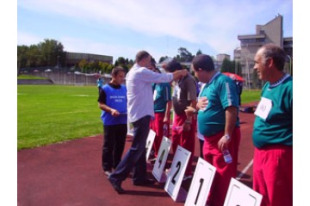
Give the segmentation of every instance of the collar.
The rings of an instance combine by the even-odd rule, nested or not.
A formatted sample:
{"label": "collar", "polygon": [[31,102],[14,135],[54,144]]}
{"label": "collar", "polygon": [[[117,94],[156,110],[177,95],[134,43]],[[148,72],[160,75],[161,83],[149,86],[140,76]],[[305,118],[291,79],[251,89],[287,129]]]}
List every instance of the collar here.
{"label": "collar", "polygon": [[288,74],[286,74],[282,76],[279,80],[274,83],[269,85],[269,88],[273,88],[279,85],[287,79],[290,75]]}
{"label": "collar", "polygon": [[218,70],[212,77],[207,84],[211,84],[212,82],[220,73]]}

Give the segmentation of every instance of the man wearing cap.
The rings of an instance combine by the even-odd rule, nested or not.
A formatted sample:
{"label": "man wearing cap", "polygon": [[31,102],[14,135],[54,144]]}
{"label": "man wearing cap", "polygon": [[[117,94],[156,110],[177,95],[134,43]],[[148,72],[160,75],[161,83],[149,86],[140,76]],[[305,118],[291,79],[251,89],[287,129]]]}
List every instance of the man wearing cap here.
{"label": "man wearing cap", "polygon": [[[195,80],[192,75],[188,74],[188,75],[180,79],[175,83],[173,91],[172,100],[174,112],[174,117],[172,129],[171,133],[172,143],[172,150],[175,154],[178,144],[192,153],[191,154],[185,173],[184,180],[188,179],[192,177],[192,165],[195,148],[195,135],[196,131],[197,121],[195,116],[189,117],[186,116],[185,109],[189,106],[195,107],[197,98],[197,85]],[[176,60],[171,60],[166,66],[166,71],[171,72],[182,70],[182,65],[178,62]]]}

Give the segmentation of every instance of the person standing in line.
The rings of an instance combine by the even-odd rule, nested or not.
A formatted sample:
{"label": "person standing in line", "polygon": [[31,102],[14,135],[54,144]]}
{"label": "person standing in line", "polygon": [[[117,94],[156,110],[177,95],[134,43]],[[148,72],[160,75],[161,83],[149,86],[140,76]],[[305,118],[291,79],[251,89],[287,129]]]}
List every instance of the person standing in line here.
{"label": "person standing in line", "polygon": [[113,168],[115,169],[119,163],[124,149],[127,132],[127,100],[126,93],[127,91],[125,85],[123,85],[125,77],[125,69],[117,67],[112,70],[112,77],[111,81],[107,84],[103,86],[100,92],[98,100],[98,106],[102,111],[101,118],[103,123],[104,135],[104,141],[102,149],[102,167],[105,173],[108,177],[111,173]]}
{"label": "person standing in line", "polygon": [[253,189],[263,195],[261,206],[293,206],[293,178],[292,180],[293,160],[292,156],[293,150],[292,146],[293,142],[292,126],[293,82],[291,76],[283,72],[286,56],[283,49],[273,44],[267,44],[258,49],[254,59],[255,64],[254,67],[258,75],[259,79],[267,81],[262,89],[260,101],[255,112],[255,118],[253,132],[253,142],[255,147],[253,165]]}
{"label": "person standing in line", "polygon": [[169,82],[180,78],[187,75],[187,70],[183,70],[177,71],[172,74],[157,73],[150,70],[151,56],[147,51],[141,51],[137,53],[135,63],[126,76],[128,120],[133,124],[133,140],[130,148],[115,170],[108,178],[114,190],[120,194],[126,193],[125,191],[121,186],[122,181],[124,181],[133,168],[133,185],[149,185],[154,183],[154,180],[147,179],[146,156],[146,152],[145,148],[146,144],[146,140],[149,132],[150,119],[154,117],[154,105],[153,98],[152,83]]}
{"label": "person standing in line", "polygon": [[[156,134],[155,139],[153,145],[154,152],[154,156],[157,157],[163,136],[169,137],[170,116],[170,112],[172,104],[171,97],[171,87],[170,83],[166,82],[164,83],[154,83],[153,86],[154,109],[155,114],[155,118],[151,121],[150,128],[155,131]],[[151,67],[150,69],[159,73],[161,73],[157,67],[156,69],[156,63],[154,59],[152,57],[151,63]],[[167,134],[164,134],[164,126],[166,127],[165,132]]]}
{"label": "person standing in line", "polygon": [[[185,109],[189,106],[195,107],[196,103],[197,95],[197,89],[196,82],[193,76],[189,72],[188,75],[182,78],[177,81],[174,87],[172,98],[174,113],[174,117],[171,135],[172,141],[172,150],[175,154],[178,145],[179,145],[191,152],[191,156],[189,160],[188,165],[185,172],[184,180],[188,179],[192,177],[192,165],[195,148],[195,135],[196,131],[197,121],[195,116],[191,117],[186,117]],[[172,59],[166,66],[166,71],[172,72],[182,70],[182,65],[178,62]]]}
{"label": "person standing in line", "polygon": [[103,86],[104,81],[100,75],[99,74],[97,81],[97,85],[99,93],[99,95],[101,91]]}
{"label": "person standing in line", "polygon": [[[237,175],[238,154],[240,139],[240,131],[238,113],[238,108],[239,104],[237,91],[233,80],[226,76],[215,70],[213,61],[211,57],[204,54],[196,56],[193,60],[191,65],[199,81],[205,83],[200,94],[196,107],[189,107],[185,110],[189,117],[198,111],[198,127],[199,131],[204,137],[203,155],[205,160],[216,167],[216,173],[211,188],[207,203],[213,206],[223,206],[231,178]],[[230,161],[225,161],[223,152],[228,150],[231,156]]]}

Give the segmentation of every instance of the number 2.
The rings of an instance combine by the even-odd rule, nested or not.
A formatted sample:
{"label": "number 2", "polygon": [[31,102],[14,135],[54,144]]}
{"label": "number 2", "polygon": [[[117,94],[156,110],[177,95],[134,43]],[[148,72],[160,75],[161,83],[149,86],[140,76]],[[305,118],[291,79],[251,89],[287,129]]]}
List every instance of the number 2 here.
{"label": "number 2", "polygon": [[175,178],[179,172],[179,171],[181,167],[181,163],[182,162],[178,161],[176,167],[177,167],[177,171],[176,172],[173,176],[172,181],[173,184],[177,183],[176,182]]}

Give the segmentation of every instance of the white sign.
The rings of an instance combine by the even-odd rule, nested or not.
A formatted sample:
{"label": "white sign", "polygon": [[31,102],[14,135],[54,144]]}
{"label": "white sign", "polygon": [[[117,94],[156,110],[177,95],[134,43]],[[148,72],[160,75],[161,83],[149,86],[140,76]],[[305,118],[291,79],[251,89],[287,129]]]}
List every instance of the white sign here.
{"label": "white sign", "polygon": [[266,119],[268,116],[271,110],[272,106],[272,101],[269,99],[262,97],[256,109],[254,114],[257,116],[261,117],[262,119],[266,120]]}
{"label": "white sign", "polygon": [[147,149],[146,156],[146,160],[148,160],[152,147],[156,134],[151,128],[150,130],[147,138],[146,145],[146,151]]}
{"label": "white sign", "polygon": [[195,171],[191,184],[185,204],[185,206],[193,206],[191,205],[200,206],[205,206],[210,189],[216,172],[216,168],[203,159],[199,157],[196,167]]}
{"label": "white sign", "polygon": [[262,195],[253,190],[242,183],[233,178],[231,178],[231,180],[225,200],[224,206],[260,206],[262,199]]}
{"label": "white sign", "polygon": [[178,146],[175,155],[173,159],[169,173],[167,175],[167,181],[165,185],[165,191],[171,196],[174,201],[184,201],[186,197],[182,197],[178,196],[185,171],[191,154],[191,152],[190,152],[179,145]]}
{"label": "white sign", "polygon": [[166,179],[162,177],[166,175],[163,172],[171,146],[172,143],[171,140],[166,137],[163,137],[159,150],[158,155],[155,162],[152,172],[153,175],[158,182],[164,182],[165,180]]}

